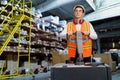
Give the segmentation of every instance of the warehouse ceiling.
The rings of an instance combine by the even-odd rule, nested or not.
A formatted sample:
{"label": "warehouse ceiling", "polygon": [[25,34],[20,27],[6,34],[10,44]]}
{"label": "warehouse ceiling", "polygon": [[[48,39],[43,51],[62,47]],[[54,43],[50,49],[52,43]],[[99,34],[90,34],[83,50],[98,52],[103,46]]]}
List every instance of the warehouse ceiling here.
{"label": "warehouse ceiling", "polygon": [[33,0],[32,4],[33,2],[33,7],[34,7],[39,10],[41,11],[43,16],[47,16],[51,15],[55,16],[59,16],[61,20],[69,20],[73,19],[73,8],[74,6],[79,4],[84,6],[86,10],[86,14],[87,14],[94,11],[94,10],[87,1],[88,0],[68,0],[70,1],[64,0]]}
{"label": "warehouse ceiling", "polygon": [[34,6],[36,6],[41,4],[47,1],[48,0],[32,0],[33,7]]}
{"label": "warehouse ceiling", "polygon": [[[41,10],[43,17],[46,16],[51,16],[49,15],[58,16],[61,18],[59,19],[70,21],[68,20],[72,20],[74,18],[73,13],[73,9],[74,5],[78,5],[79,4],[84,6],[86,10],[86,14],[88,14],[83,18],[86,20],[91,21],[91,22],[93,25],[98,35],[98,38],[101,39],[101,45],[105,45],[105,44],[108,46],[102,47],[100,48],[107,49],[114,48],[110,46],[112,42],[119,44],[114,47],[120,49],[120,37],[119,39],[120,35],[119,36],[120,32],[120,23],[119,25],[120,19],[120,6],[119,8],[120,4],[120,0],[109,0],[113,2],[110,3],[109,1],[105,0],[104,0],[105,2],[106,3],[98,2],[100,3],[99,6],[102,5],[105,7],[103,8],[95,9],[96,4],[95,6],[93,3],[94,2],[90,2],[88,1],[93,1],[91,0],[33,0],[33,7],[34,7],[39,10]],[[94,1],[99,1],[101,0],[92,0]],[[65,3],[64,2],[64,1],[70,1]],[[98,53],[100,49],[99,47],[98,51]],[[58,4],[57,1],[60,1]],[[89,4],[91,3],[94,5]]]}

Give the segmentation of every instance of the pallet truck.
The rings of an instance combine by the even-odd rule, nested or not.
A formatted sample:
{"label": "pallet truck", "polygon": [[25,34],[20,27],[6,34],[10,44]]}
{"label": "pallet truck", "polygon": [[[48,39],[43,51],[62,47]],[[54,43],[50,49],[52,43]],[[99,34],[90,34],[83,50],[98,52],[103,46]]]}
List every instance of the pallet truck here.
{"label": "pallet truck", "polygon": [[82,43],[85,41],[87,41],[87,39],[83,39],[82,37],[82,33],[80,32],[76,32],[76,36],[77,36],[76,40],[77,44],[80,44],[78,45],[77,46],[77,50],[79,55],[78,60],[79,61],[75,64],[67,64],[61,63],[54,65],[51,69],[51,80],[109,80],[113,79],[111,77],[111,73],[110,73],[111,71],[109,66],[107,65],[97,65],[97,63],[94,63],[90,62],[90,63],[86,65],[82,60],[82,48],[83,50],[82,45]]}

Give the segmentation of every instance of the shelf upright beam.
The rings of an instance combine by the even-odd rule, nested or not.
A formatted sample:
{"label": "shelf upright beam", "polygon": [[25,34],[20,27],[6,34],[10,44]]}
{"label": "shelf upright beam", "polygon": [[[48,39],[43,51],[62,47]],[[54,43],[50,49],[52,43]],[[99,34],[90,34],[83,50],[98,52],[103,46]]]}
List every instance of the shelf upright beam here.
{"label": "shelf upright beam", "polygon": [[29,0],[30,4],[29,2],[30,8],[29,7],[30,15],[30,24],[29,37],[29,43],[28,54],[29,52],[28,57],[29,55],[28,60],[28,69],[30,75],[30,67],[31,69],[30,62],[31,64],[30,60],[31,56],[30,58],[31,52],[31,43],[32,31],[32,19],[31,21],[32,17],[32,2],[33,1]]}
{"label": "shelf upright beam", "polygon": [[[30,72],[30,61],[31,47],[31,43],[32,29],[32,12],[31,14],[32,10],[32,1],[30,0],[26,2],[26,0],[22,0],[20,4],[21,10],[22,10],[20,14],[24,14],[26,18],[24,19],[27,20],[28,20],[30,25],[29,24],[29,29],[27,31],[28,35],[21,35],[21,32],[22,26],[19,30],[19,36],[18,40],[19,38],[18,49],[18,60],[17,63],[18,61],[17,68],[17,75],[18,73],[19,67],[20,57],[26,56],[28,58],[28,62],[27,66],[28,71],[27,75],[28,75],[32,74]],[[20,42],[21,38],[23,38],[27,39],[28,43],[27,44],[26,50],[28,51],[27,54],[24,54],[21,50],[21,40]],[[25,9],[28,9],[28,11],[30,15],[26,15],[26,13]],[[28,5],[29,7],[30,8],[27,7]],[[22,66],[25,68],[26,68],[26,67]]]}

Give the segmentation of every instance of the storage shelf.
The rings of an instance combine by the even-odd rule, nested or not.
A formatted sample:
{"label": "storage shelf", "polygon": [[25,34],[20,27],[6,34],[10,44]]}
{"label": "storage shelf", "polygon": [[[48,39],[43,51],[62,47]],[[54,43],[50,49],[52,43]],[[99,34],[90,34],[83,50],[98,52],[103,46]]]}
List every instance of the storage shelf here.
{"label": "storage shelf", "polygon": [[[0,19],[0,24],[5,20],[1,19]],[[8,21],[6,19],[4,23],[7,23]]]}
{"label": "storage shelf", "polygon": [[[57,47],[57,45],[51,46],[53,45],[48,44],[44,45],[46,44],[33,44],[35,45],[31,44],[31,48],[39,48],[46,47],[46,49],[50,49],[54,48],[59,49],[65,49],[62,47]],[[18,44],[17,42],[9,42],[8,46],[14,47],[15,45],[17,48]],[[21,43],[19,44],[22,46],[27,47],[28,45],[29,44]]]}
{"label": "storage shelf", "polygon": [[5,7],[6,7],[6,8],[6,10],[11,11],[12,10],[12,6],[10,5],[7,6],[7,8],[6,5],[4,5],[0,3],[0,7]]}
{"label": "storage shelf", "polygon": [[[10,13],[8,12],[2,11],[2,13],[1,14],[5,16],[6,16]],[[1,9],[0,11],[1,13]]]}
{"label": "storage shelf", "polygon": [[[51,54],[54,49],[59,49],[63,50],[65,48],[61,45],[64,44],[60,38],[60,37],[57,36],[56,32],[52,32],[51,27],[48,31],[48,32],[41,29],[36,29],[38,28],[36,24],[33,20],[33,18],[36,18],[36,16],[31,14],[30,11],[26,12],[25,10],[24,6],[20,4],[26,4],[24,3],[19,3],[19,1],[17,5],[21,7],[17,7],[16,4],[12,5],[12,6],[7,4],[8,6],[0,4],[0,8],[2,5],[2,9],[4,7],[6,7],[4,11],[0,10],[1,13],[0,16],[2,15],[2,16],[0,20],[1,27],[0,28],[3,33],[1,36],[0,41],[0,46],[2,55],[0,57],[4,57],[5,56],[4,60],[6,60],[7,65],[6,69],[7,68],[11,71],[13,71],[13,67],[10,67],[8,68],[9,65],[13,66],[12,63],[9,62],[9,57],[11,61],[13,58],[13,63],[15,62],[17,66],[17,73],[18,71],[18,70],[21,66],[21,62],[25,61],[28,61],[28,64],[26,65],[30,65],[30,62],[35,56],[34,61],[36,58],[36,63],[43,59],[45,56]],[[46,20],[44,21],[47,22],[56,26],[57,28],[55,28],[56,29],[62,26]],[[24,58],[25,55],[25,60],[23,59],[22,60],[19,58],[23,57]],[[15,2],[11,0],[10,0],[11,2],[16,3],[17,1]],[[5,37],[7,36],[7,39],[2,37],[6,36]],[[30,10],[31,10],[31,8],[27,9]],[[4,19],[3,21],[2,18],[4,18]],[[20,8],[24,8],[24,9],[22,9]],[[7,18],[5,19],[4,17],[5,17]],[[39,26],[42,27],[42,25]],[[30,4],[32,5],[31,2]],[[45,27],[47,27],[46,25]],[[3,22],[4,21],[4,24]],[[8,25],[5,25],[6,24]],[[59,32],[58,33],[59,35]],[[7,44],[4,44],[5,43]],[[2,76],[3,78],[3,75]],[[10,76],[11,78],[11,75]]]}

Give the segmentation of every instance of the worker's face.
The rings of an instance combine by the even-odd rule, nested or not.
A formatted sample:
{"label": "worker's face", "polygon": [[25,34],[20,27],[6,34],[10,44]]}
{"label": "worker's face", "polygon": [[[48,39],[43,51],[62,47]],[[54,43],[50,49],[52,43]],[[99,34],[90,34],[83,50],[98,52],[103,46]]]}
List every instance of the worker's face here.
{"label": "worker's face", "polygon": [[74,10],[74,15],[76,19],[81,19],[84,15],[83,9],[79,7]]}

